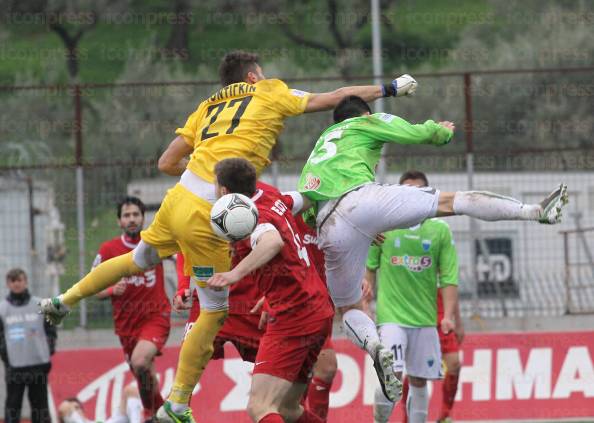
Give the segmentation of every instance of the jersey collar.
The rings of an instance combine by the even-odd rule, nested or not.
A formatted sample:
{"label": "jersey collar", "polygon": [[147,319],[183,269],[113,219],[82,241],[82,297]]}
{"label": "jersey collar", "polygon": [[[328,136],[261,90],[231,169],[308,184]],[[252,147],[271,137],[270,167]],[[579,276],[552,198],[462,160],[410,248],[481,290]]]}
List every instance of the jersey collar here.
{"label": "jersey collar", "polygon": [[121,234],[121,240],[124,245],[129,248],[134,249],[138,244],[140,240],[140,236],[139,238],[133,238],[129,237],[125,234]]}

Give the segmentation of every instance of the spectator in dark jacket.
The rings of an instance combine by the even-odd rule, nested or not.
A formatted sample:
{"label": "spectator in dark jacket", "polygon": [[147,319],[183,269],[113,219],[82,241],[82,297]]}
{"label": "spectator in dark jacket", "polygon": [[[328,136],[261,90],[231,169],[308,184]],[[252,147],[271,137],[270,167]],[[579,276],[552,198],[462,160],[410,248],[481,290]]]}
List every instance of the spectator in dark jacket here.
{"label": "spectator in dark jacket", "polygon": [[50,356],[54,353],[57,334],[53,326],[44,321],[43,315],[38,314],[38,306],[39,298],[31,296],[28,290],[27,274],[21,269],[16,268],[9,271],[6,276],[6,282],[10,294],[0,302],[0,356],[5,365],[6,384],[5,423],[18,423],[20,419],[23,398],[26,387],[28,391],[28,396],[31,407],[31,423],[50,423],[47,386],[48,376],[51,366]]}

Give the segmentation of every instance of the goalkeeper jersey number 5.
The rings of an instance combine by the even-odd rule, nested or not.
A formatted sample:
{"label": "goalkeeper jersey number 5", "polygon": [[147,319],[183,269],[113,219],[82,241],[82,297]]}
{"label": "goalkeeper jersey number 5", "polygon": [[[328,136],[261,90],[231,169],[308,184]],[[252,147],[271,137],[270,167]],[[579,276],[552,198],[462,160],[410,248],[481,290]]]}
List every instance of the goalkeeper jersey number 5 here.
{"label": "goalkeeper jersey number 5", "polygon": [[375,181],[375,168],[380,159],[383,143],[414,144],[433,144],[440,145],[449,142],[453,134],[451,130],[443,127],[430,119],[422,124],[413,125],[401,118],[390,114],[379,113],[371,115],[351,118],[330,127],[324,131],[318,140],[302,172],[299,182],[299,191],[313,200],[327,200],[339,197],[350,190],[367,183]]}

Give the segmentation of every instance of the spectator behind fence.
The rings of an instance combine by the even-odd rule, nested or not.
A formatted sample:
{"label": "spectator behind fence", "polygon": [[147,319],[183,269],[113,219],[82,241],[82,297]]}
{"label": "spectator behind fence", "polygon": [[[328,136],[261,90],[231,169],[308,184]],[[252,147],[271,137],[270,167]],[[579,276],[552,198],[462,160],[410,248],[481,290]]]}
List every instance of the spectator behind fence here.
{"label": "spectator behind fence", "polygon": [[43,315],[38,314],[38,303],[41,298],[34,297],[29,293],[27,275],[22,269],[15,268],[6,273],[6,281],[9,292],[8,296],[0,302],[0,355],[5,366],[6,389],[7,395],[5,405],[5,423],[15,423],[20,421],[22,404],[25,388],[28,388],[28,396],[31,408],[31,423],[50,423],[47,388],[48,376],[51,366],[50,357],[54,352],[57,335],[55,327],[45,321]]}

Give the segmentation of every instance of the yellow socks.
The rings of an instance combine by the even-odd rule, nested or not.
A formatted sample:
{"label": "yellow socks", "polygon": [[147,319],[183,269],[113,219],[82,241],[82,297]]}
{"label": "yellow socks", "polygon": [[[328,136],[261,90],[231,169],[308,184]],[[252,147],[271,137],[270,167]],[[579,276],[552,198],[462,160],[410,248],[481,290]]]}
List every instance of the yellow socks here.
{"label": "yellow socks", "polygon": [[143,270],[134,263],[132,252],[107,260],[96,267],[88,274],[64,293],[62,297],[62,302],[69,307],[75,306],[81,300],[96,294],[118,282],[123,277],[133,275]]}
{"label": "yellow socks", "polygon": [[187,404],[191,396],[193,389],[198,382],[206,366],[212,355],[214,338],[222,326],[227,315],[227,310],[221,311],[210,311],[202,309],[198,318],[188,334],[181,347],[175,380],[170,394],[168,400],[174,403],[183,404]]}

